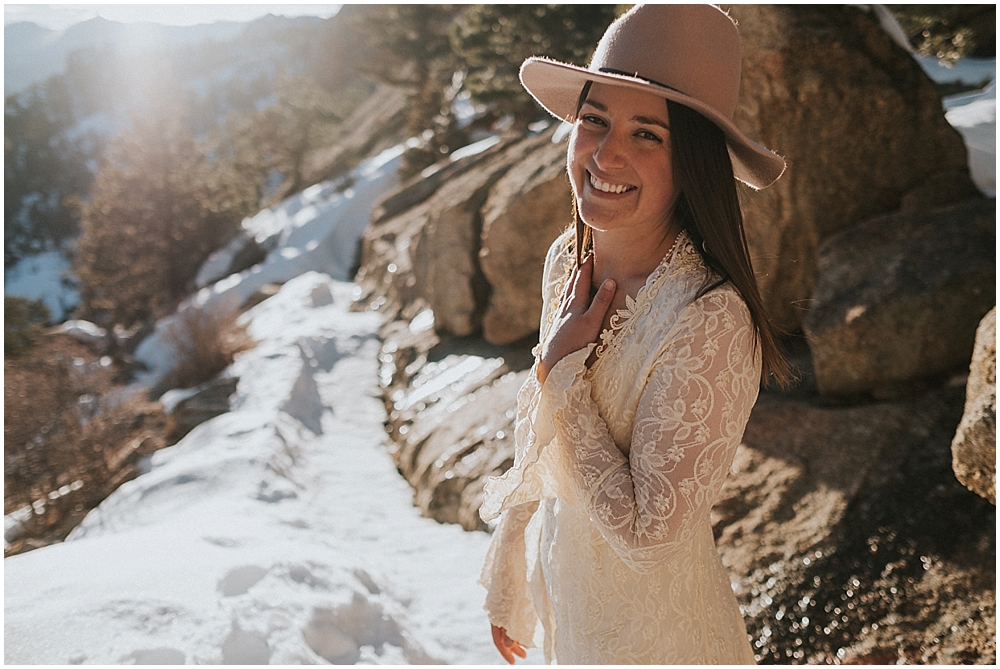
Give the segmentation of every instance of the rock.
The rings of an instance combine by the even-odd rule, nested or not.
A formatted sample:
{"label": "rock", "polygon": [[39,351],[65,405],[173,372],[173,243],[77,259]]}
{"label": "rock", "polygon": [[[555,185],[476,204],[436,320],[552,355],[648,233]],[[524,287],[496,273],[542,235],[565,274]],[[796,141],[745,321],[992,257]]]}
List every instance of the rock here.
{"label": "rock", "polygon": [[255,237],[245,230],[241,230],[222,248],[213,252],[200,268],[195,280],[195,285],[199,289],[231,275],[242,271],[264,261],[267,255],[267,250],[258,241]]}
{"label": "rock", "polygon": [[541,288],[544,259],[549,246],[571,222],[572,195],[565,169],[566,145],[564,141],[545,145],[526,157],[496,182],[483,209],[482,246],[479,255],[482,272],[492,288],[482,323],[484,339],[493,344],[508,344],[537,332],[542,309]]}
{"label": "rock", "polygon": [[719,551],[732,579],[760,663],[991,663],[995,657],[995,507],[962,488],[951,472],[948,442],[961,411],[961,389],[949,387],[909,400],[844,408],[817,407],[808,401],[764,393],[756,405],[712,519]]}
{"label": "rock", "polygon": [[952,444],[953,469],[959,481],[969,489],[995,504],[996,460],[996,307],[983,318],[976,333],[975,344],[967,387],[965,410]]}
{"label": "rock", "polygon": [[220,377],[207,382],[191,390],[169,391],[160,398],[170,417],[171,423],[170,433],[178,439],[203,422],[230,411],[230,398],[236,389],[238,378]]}
{"label": "rock", "polygon": [[973,198],[977,193],[968,172],[966,152],[961,135],[947,123],[936,88],[910,55],[891,40],[873,15],[853,6],[732,5],[729,11],[739,24],[744,47],[741,99],[734,121],[748,135],[787,159],[787,173],[767,190],[748,195],[744,209],[748,241],[765,302],[779,325],[792,332],[799,329],[813,286],[817,248],[825,238],[875,216],[903,209],[920,210]]}
{"label": "rock", "polygon": [[[495,182],[513,166],[549,142],[549,134],[505,141],[479,154],[461,159],[449,178],[422,202],[394,216],[375,221],[365,233],[362,246],[362,263],[356,279],[362,290],[358,302],[391,315],[422,300],[435,313],[435,328],[438,333],[466,336],[479,332],[490,288],[479,265],[482,221],[480,212]],[[411,309],[404,314],[404,318],[411,318],[417,313]],[[388,203],[398,195],[391,195],[382,203]],[[402,189],[416,188],[412,183]]]}
{"label": "rock", "polygon": [[408,324],[399,320],[387,323],[381,334],[383,339],[381,376],[389,421],[387,429],[395,442],[394,458],[401,473],[415,487],[415,502],[425,515],[443,522],[458,523],[467,530],[486,529],[478,514],[486,477],[502,472],[513,463],[513,426],[517,393],[533,360],[528,347],[495,347],[474,339],[439,336],[423,320],[424,312]]}
{"label": "rock", "polygon": [[247,311],[280,292],[281,284],[273,283],[266,283],[245,301],[239,306],[240,311]]}
{"label": "rock", "polygon": [[895,214],[870,220],[825,241],[820,249],[815,292],[803,326],[812,351],[819,393],[832,397],[866,394],[883,397],[912,392],[968,365],[978,322],[995,303],[995,200],[975,200],[920,214]]}
{"label": "rock", "polygon": [[371,219],[373,225],[377,225],[423,202],[435,192],[446,180],[451,178],[457,173],[472,167],[477,162],[473,159],[469,161],[458,161],[432,166],[419,175],[413,178],[396,190],[378,202],[372,210]]}

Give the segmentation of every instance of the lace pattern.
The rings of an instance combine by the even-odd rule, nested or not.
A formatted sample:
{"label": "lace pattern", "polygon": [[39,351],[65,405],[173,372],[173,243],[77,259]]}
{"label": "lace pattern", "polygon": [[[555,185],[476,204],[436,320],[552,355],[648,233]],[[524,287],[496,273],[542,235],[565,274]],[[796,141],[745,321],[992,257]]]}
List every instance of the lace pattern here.
{"label": "lace pattern", "polygon": [[[724,285],[695,300],[698,290],[712,277],[684,234],[603,339],[597,359],[588,370],[586,362],[595,345],[570,354],[552,368],[543,387],[532,373],[518,397],[515,464],[509,472],[487,483],[481,515],[488,520],[504,514],[492,541],[481,581],[490,589],[486,607],[492,621],[523,643],[543,642],[549,661],[584,663],[753,662],[753,657],[739,611],[713,542],[708,514],[722,486],[758,391],[760,363],[749,313],[735,290]],[[573,264],[565,235],[554,243],[546,259],[541,340],[545,341]]]}
{"label": "lace pattern", "polygon": [[649,312],[663,278],[671,267],[671,262],[678,247],[682,247],[687,243],[687,234],[682,231],[678,235],[664,257],[647,279],[645,283],[639,290],[634,300],[631,296],[626,295],[626,308],[617,310],[615,314],[610,318],[610,328],[602,332],[600,336],[600,343],[596,350],[596,356],[599,360],[608,348],[612,347],[624,335],[634,330],[634,323],[636,315]]}

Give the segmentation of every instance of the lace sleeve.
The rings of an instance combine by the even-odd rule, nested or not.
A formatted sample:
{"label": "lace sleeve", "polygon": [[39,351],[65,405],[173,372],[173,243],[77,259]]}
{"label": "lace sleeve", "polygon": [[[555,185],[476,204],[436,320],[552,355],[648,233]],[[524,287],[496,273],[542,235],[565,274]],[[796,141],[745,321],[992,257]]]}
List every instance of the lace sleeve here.
{"label": "lace sleeve", "polygon": [[688,541],[693,530],[706,518],[719,493],[734,456],[759,389],[760,364],[749,314],[736,292],[718,288],[687,306],[670,335],[670,340],[650,373],[636,411],[628,458],[615,444],[591,397],[590,382],[584,377],[584,364],[590,348],[573,353],[554,366],[542,389],[543,395],[566,393],[570,398],[553,416],[558,441],[563,444],[572,484],[605,539],[630,568],[644,573]]}
{"label": "lace sleeve", "polygon": [[491,623],[505,629],[510,637],[525,646],[532,646],[537,619],[528,590],[525,536],[525,528],[537,509],[538,503],[533,502],[517,506],[505,512],[493,535],[479,582],[488,590],[486,602],[484,606]]}

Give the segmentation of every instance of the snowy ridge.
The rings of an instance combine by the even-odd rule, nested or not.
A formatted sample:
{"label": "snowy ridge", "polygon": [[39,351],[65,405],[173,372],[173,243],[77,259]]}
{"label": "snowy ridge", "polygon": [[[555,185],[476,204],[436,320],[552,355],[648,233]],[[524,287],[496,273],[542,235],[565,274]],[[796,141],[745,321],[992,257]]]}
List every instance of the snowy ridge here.
{"label": "snowy ridge", "polygon": [[66,542],[5,560],[5,661],[9,663],[327,663],[493,663],[500,659],[490,644],[487,618],[480,608],[484,594],[476,582],[489,537],[419,517],[409,488],[382,447],[384,411],[377,389],[378,314],[348,312],[353,285],[311,271],[286,283],[279,293],[246,313],[252,335],[262,343],[238,359],[232,371],[240,377],[233,411],[199,426],[176,445],[153,455],[149,472],[124,485],[86,518]]}
{"label": "snowy ridge", "polygon": [[244,231],[263,247],[271,249],[263,262],[237,274],[219,277],[237,251],[235,245],[228,245],[210,256],[199,272],[197,283],[202,286],[217,278],[179,306],[177,313],[160,320],[154,333],[142,341],[135,356],[151,370],[139,379],[143,384],[152,385],[172,366],[173,360],[163,338],[186,309],[234,310],[269,283],[281,284],[308,271],[323,272],[338,280],[347,281],[359,239],[368,223],[370,212],[378,198],[398,185],[397,167],[404,148],[397,145],[362,163],[346,177],[347,188],[343,188],[341,180],[331,180],[317,184],[243,221]]}

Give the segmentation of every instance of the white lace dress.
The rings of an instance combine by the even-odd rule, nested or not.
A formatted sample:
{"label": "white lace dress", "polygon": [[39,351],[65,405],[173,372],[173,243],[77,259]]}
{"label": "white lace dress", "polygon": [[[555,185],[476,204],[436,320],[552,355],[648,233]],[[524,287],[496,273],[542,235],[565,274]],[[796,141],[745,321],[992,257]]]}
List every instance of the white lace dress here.
{"label": "white lace dress", "polygon": [[[684,233],[634,299],[611,320],[612,328],[602,334],[595,363],[585,366],[595,344],[567,356],[552,368],[543,387],[532,373],[518,395],[515,463],[508,472],[487,482],[481,516],[488,521],[503,515],[490,544],[481,582],[489,590],[485,607],[492,622],[524,645],[543,645],[547,661],[569,664],[678,663],[754,663],[754,657],[730,582],[716,550],[708,514],[722,487],[759,390],[760,363],[749,313],[738,293],[728,283],[694,299],[710,274]],[[555,242],[546,257],[541,340],[550,336],[553,315],[574,264],[567,233]]]}

